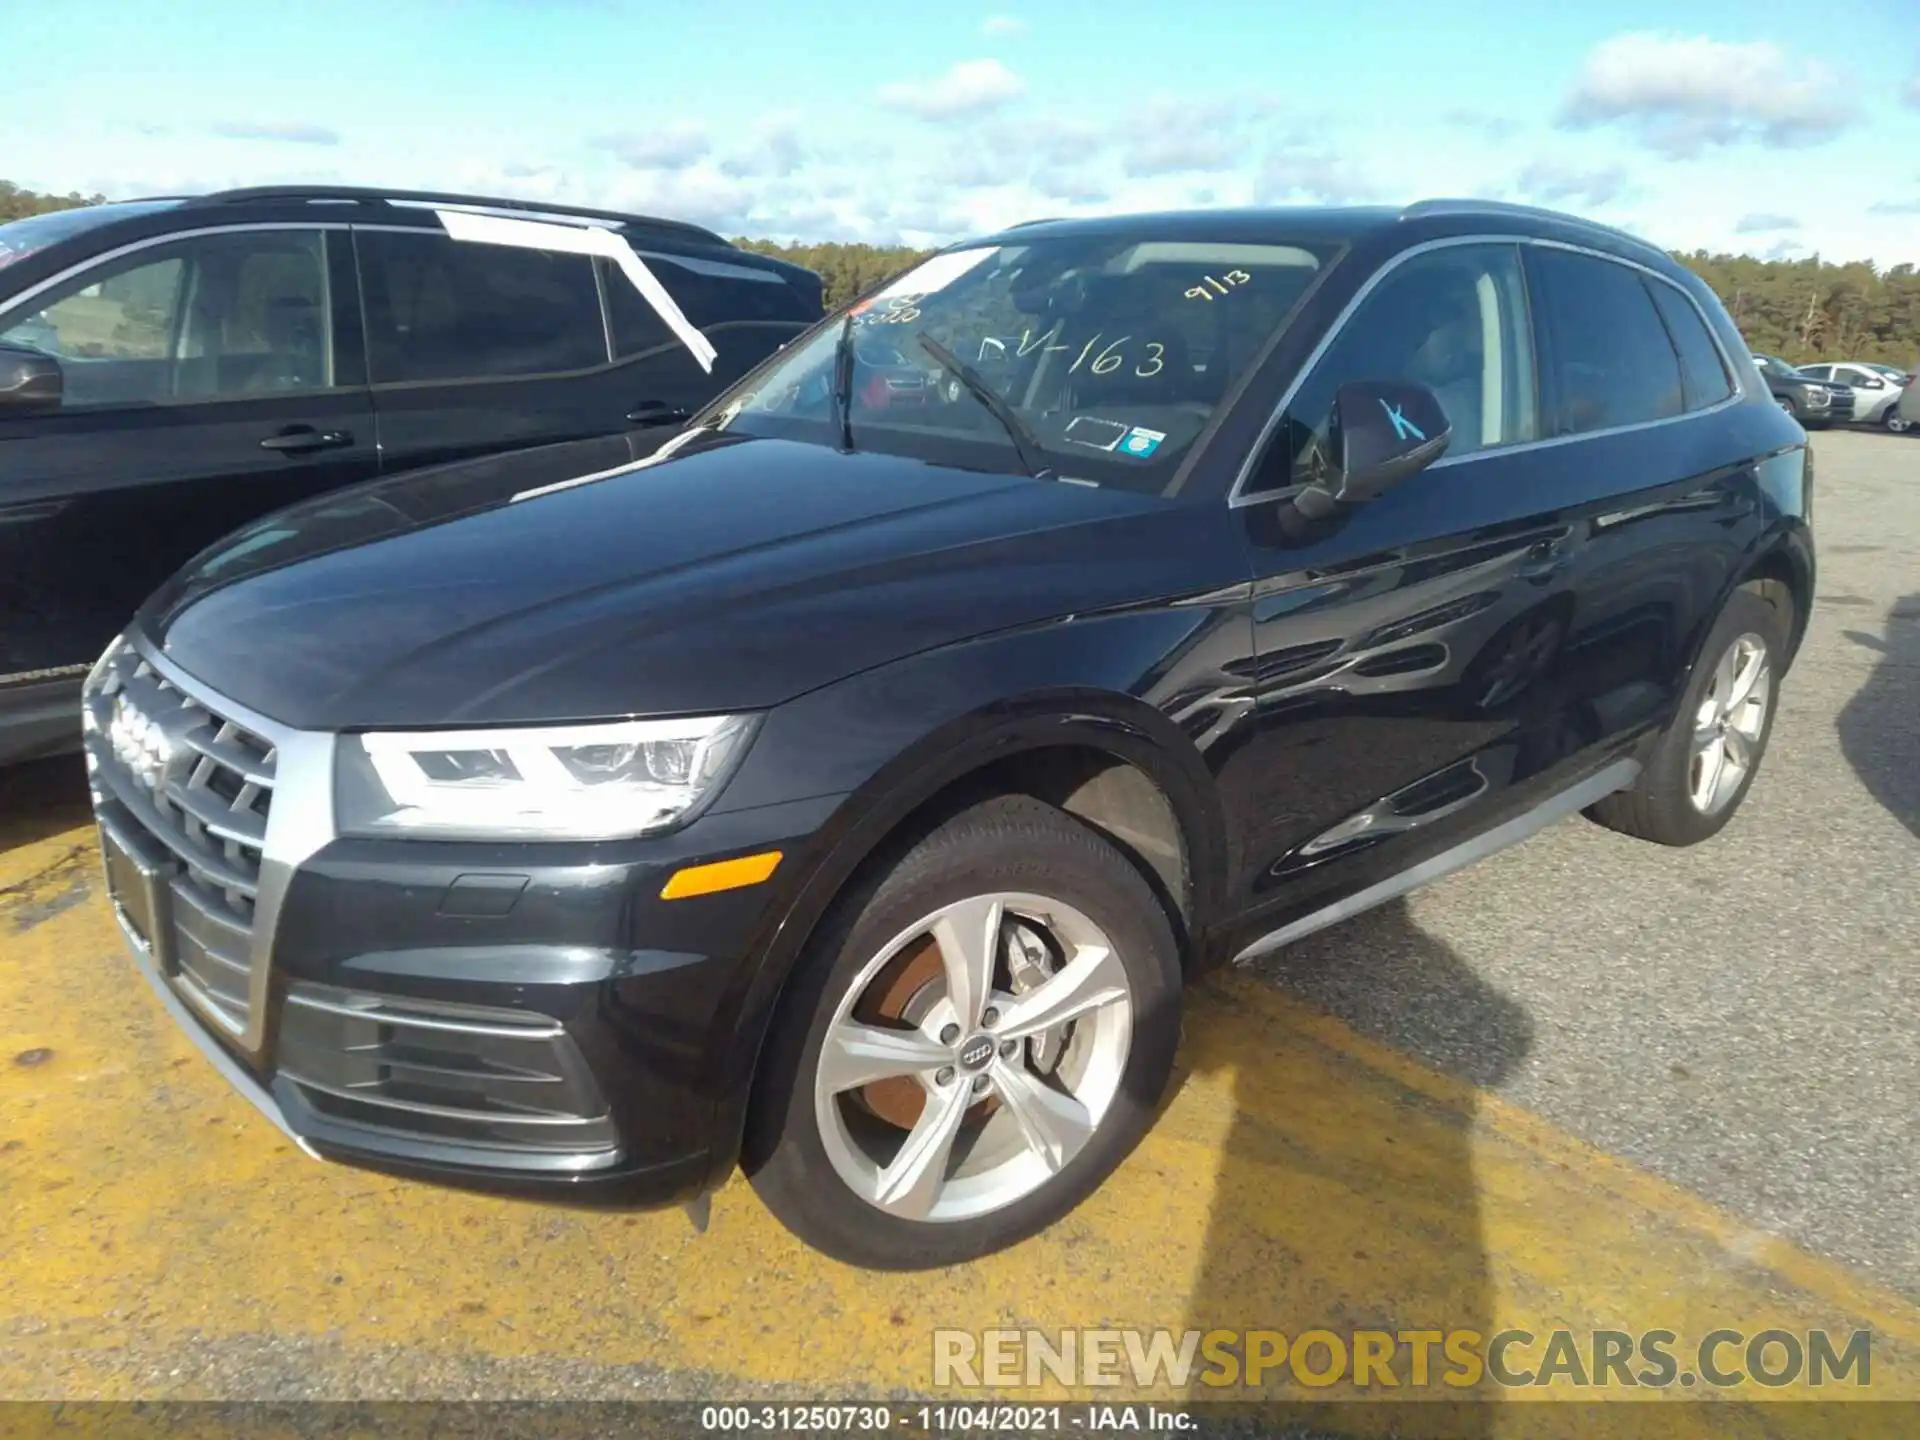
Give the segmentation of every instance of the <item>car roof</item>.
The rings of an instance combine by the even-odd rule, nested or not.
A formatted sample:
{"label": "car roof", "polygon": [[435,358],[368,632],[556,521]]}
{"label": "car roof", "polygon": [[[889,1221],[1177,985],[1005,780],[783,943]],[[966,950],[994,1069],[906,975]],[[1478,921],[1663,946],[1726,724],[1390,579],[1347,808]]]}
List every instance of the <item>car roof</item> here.
{"label": "car roof", "polygon": [[711,229],[685,221],[551,202],[447,192],[343,186],[288,185],[248,187],[187,196],[162,196],[110,202],[60,214],[89,216],[87,222],[73,222],[72,234],[98,235],[121,226],[142,237],[180,226],[190,214],[196,223],[241,223],[258,219],[329,219],[436,228],[435,209],[453,209],[533,220],[590,221],[618,231],[643,249],[698,252],[725,251],[728,262],[817,282],[805,266],[737,246]]}
{"label": "car roof", "polygon": [[1265,240],[1301,244],[1349,245],[1413,222],[1460,223],[1484,222],[1515,233],[1584,240],[1600,248],[1672,270],[1677,262],[1649,241],[1625,231],[1560,211],[1499,201],[1437,198],[1401,205],[1305,205],[1199,209],[1029,221],[963,244],[1014,243],[1035,239],[1146,234],[1255,242]]}

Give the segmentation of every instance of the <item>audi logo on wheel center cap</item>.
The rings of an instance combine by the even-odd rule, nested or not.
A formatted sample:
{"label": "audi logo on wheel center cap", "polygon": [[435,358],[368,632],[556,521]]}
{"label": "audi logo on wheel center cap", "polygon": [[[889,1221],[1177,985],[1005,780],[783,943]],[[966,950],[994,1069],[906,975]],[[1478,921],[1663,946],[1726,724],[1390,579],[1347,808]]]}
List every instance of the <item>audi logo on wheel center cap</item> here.
{"label": "audi logo on wheel center cap", "polygon": [[958,1054],[959,1064],[969,1071],[981,1070],[991,1059],[995,1050],[995,1043],[992,1037],[983,1034],[974,1036],[963,1045]]}

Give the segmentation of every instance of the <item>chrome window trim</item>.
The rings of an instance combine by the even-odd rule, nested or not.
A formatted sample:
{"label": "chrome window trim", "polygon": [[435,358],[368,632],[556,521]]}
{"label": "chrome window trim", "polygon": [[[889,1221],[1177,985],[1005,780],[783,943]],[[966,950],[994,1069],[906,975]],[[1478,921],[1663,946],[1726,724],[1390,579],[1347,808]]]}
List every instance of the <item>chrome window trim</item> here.
{"label": "chrome window trim", "polygon": [[1422,242],[1397,253],[1371,274],[1337,316],[1274,407],[1237,472],[1228,500],[1230,510],[1273,502],[1297,492],[1298,486],[1280,486],[1248,493],[1245,488],[1290,404],[1374,289],[1403,264],[1419,256],[1461,246],[1505,245],[1556,249],[1611,262],[1656,279],[1677,292],[1698,315],[1724,365],[1733,393],[1712,405],[1676,415],[1607,428],[1484,448],[1467,454],[1441,457],[1430,470],[1685,422],[1719,412],[1748,398],[1739,368],[1733,365],[1719,334],[1694,297],[1682,285],[1652,267],[1593,247],[1543,237],[1502,233],[1442,237]]}
{"label": "chrome window trim", "polygon": [[300,866],[335,838],[333,787],[335,737],[332,733],[299,730],[269,718],[210,689],[186,673],[143,637],[129,636],[129,643],[167,682],[195,700],[275,745],[273,800],[266,825],[250,941],[246,1028],[234,1038],[251,1057],[263,1055],[268,1040],[267,1014],[272,978],[272,954],[280,913],[293,876]]}
{"label": "chrome window trim", "polygon": [[236,224],[196,227],[143,238],[90,257],[30,286],[7,299],[0,307],[0,328],[15,316],[20,308],[48,290],[96,267],[140,251],[185,240],[214,235],[283,231],[344,231],[350,227],[344,222],[250,222]]}

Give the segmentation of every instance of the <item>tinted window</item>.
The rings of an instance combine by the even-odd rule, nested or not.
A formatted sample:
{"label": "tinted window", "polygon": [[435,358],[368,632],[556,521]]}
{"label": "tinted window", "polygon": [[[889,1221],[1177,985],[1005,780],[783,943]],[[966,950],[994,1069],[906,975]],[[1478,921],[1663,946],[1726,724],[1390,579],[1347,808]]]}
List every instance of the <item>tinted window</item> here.
{"label": "tinted window", "polygon": [[1734,391],[1720,352],[1696,306],[1672,286],[1658,281],[1647,281],[1647,285],[1680,359],[1685,403],[1689,410],[1710,406],[1728,398]]}
{"label": "tinted window", "polygon": [[1679,362],[1673,345],[1638,271],[1597,257],[1538,247],[1530,251],[1536,301],[1545,333],[1552,338],[1555,409],[1549,434],[1576,434],[1676,416],[1684,411]]}
{"label": "tinted window", "polygon": [[1456,456],[1537,438],[1534,362],[1519,260],[1511,245],[1471,245],[1445,248],[1412,257],[1388,273],[1351,316],[1289,404],[1287,414],[1249,489],[1269,489],[1300,482],[1295,472],[1313,442],[1327,440],[1334,395],[1341,385],[1362,381],[1410,381],[1426,385],[1439,398],[1453,432],[1446,454]]}
{"label": "tinted window", "polygon": [[259,231],[197,237],[136,252],[86,272],[0,321],[0,343],[31,346],[62,359],[65,403],[68,408],[237,397],[328,388],[334,383],[331,314],[324,234],[316,231]]}
{"label": "tinted window", "polygon": [[374,383],[474,379],[574,371],[607,363],[606,338],[592,261],[585,256],[458,241],[436,233],[361,230],[355,236],[366,296],[370,363]]}

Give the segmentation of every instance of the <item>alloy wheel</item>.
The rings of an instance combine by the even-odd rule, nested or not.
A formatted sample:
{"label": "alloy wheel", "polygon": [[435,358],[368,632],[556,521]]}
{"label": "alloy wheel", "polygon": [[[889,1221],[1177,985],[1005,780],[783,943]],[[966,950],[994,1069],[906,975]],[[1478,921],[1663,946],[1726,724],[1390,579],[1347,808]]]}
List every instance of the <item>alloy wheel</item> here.
{"label": "alloy wheel", "polygon": [[964,1221],[1005,1207],[1038,1190],[1077,1156],[1098,1129],[1119,1089],[1132,1043],[1133,998],[1125,967],[1106,933],[1084,913],[1056,899],[1028,893],[992,893],[946,904],[898,935],[862,968],[837,1006],[820,1048],[814,1079],[815,1116],[827,1155],[840,1178],[867,1203],[901,1218],[929,1222]]}
{"label": "alloy wheel", "polygon": [[1696,711],[1688,776],[1689,795],[1695,808],[1703,815],[1716,815],[1733,800],[1756,762],[1771,697],[1771,669],[1767,645],[1760,635],[1748,632],[1736,638],[1718,660],[1710,686]]}

